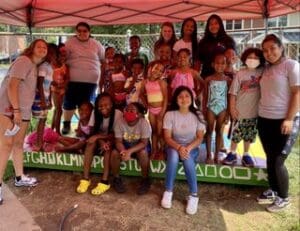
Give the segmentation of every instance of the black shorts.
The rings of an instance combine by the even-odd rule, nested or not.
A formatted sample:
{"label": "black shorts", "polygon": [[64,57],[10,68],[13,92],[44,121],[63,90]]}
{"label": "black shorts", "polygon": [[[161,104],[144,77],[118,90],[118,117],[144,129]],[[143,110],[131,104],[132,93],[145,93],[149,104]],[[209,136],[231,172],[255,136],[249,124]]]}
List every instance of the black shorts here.
{"label": "black shorts", "polygon": [[84,102],[92,102],[95,97],[95,92],[97,85],[97,84],[88,83],[82,82],[69,82],[64,98],[63,107],[66,110],[73,110],[77,108]]}

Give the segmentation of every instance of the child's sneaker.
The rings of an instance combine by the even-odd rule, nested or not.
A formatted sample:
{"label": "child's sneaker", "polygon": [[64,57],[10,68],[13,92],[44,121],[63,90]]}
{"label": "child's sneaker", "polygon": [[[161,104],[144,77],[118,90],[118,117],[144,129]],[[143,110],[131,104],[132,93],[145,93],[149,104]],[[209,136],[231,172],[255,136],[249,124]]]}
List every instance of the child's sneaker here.
{"label": "child's sneaker", "polygon": [[3,202],[2,191],[2,186],[0,186],[0,206]]}
{"label": "child's sneaker", "polygon": [[186,213],[190,215],[194,215],[197,211],[198,207],[199,197],[194,196],[190,195],[188,198],[186,210]]}
{"label": "child's sneaker", "polygon": [[163,196],[161,202],[161,206],[166,209],[168,209],[172,207],[172,200],[173,192],[165,191],[163,194]]}
{"label": "child's sneaker", "polygon": [[254,163],[252,158],[250,157],[252,156],[247,155],[243,155],[242,160],[242,165],[245,167],[254,167]]}
{"label": "child's sneaker", "polygon": [[89,180],[81,179],[79,184],[77,188],[76,189],[77,193],[85,193],[88,189],[89,185],[90,187],[91,181]]}
{"label": "child's sneaker", "polygon": [[121,193],[125,193],[126,191],[125,185],[123,183],[122,179],[119,177],[115,177],[113,180],[112,187],[113,185],[113,188],[117,191],[115,192]]}
{"label": "child's sneaker", "polygon": [[149,190],[151,186],[151,180],[147,177],[148,178],[144,178],[142,179],[140,184],[137,190],[137,194],[139,195],[143,195],[147,193]]}
{"label": "child's sneaker", "polygon": [[227,157],[224,159],[222,163],[228,165],[232,165],[236,164],[237,160],[237,155],[231,152],[229,153],[228,153]]}
{"label": "child's sneaker", "polygon": [[258,197],[257,198],[257,202],[260,204],[272,204],[274,202],[277,195],[278,194],[270,189],[269,189],[265,191]]}
{"label": "child's sneaker", "polygon": [[15,186],[19,187],[23,186],[28,187],[36,186],[37,184],[37,179],[34,177],[30,177],[27,175],[22,175],[20,180],[17,180],[15,177],[15,183],[14,181]]}
{"label": "child's sneaker", "polygon": [[271,205],[266,208],[267,211],[272,212],[279,212],[285,209],[290,205],[290,201],[289,198],[283,198],[276,196],[275,201]]}

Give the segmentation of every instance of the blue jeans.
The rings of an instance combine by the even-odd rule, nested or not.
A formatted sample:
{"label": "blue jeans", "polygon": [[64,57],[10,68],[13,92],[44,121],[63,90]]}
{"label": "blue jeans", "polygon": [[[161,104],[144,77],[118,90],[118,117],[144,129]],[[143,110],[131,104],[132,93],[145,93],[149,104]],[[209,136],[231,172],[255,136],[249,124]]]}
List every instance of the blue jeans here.
{"label": "blue jeans", "polygon": [[[190,193],[192,194],[197,193],[198,189],[197,186],[197,182],[196,171],[195,169],[197,156],[199,155],[199,151],[198,148],[196,148],[192,150],[191,149],[189,158],[185,160],[182,160],[186,178],[188,183]],[[166,177],[165,186],[167,191],[173,191],[174,185],[174,183],[176,176],[179,160],[180,160],[178,151],[172,148],[168,148],[167,151],[167,158]]]}

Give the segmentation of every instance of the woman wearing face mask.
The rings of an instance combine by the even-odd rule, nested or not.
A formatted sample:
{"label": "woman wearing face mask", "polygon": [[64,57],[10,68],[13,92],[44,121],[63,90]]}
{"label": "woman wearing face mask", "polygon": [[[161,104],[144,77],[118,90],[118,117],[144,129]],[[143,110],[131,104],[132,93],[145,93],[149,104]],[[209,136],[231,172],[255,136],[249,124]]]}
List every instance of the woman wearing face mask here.
{"label": "woman wearing face mask", "polygon": [[36,90],[37,78],[37,67],[45,58],[47,54],[47,43],[41,39],[37,39],[31,43],[31,44],[11,65],[6,76],[1,85],[0,92],[1,101],[0,102],[0,205],[3,201],[2,194],[2,180],[9,157],[11,154],[16,175],[14,184],[18,187],[21,186],[33,186],[37,184],[36,178],[24,175],[23,170],[23,146],[25,135],[31,116],[31,107],[33,103]]}
{"label": "woman wearing face mask", "polygon": [[260,82],[261,92],[261,97],[259,102],[258,119],[258,129],[260,138],[267,157],[267,166],[268,178],[270,189],[262,193],[257,199],[259,203],[272,204],[266,209],[270,212],[279,212],[291,204],[288,196],[289,178],[287,169],[284,163],[290,152],[291,148],[299,133],[300,90],[299,63],[296,61],[285,57],[284,52],[284,48],[281,40],[275,34],[271,34],[266,36],[262,43],[262,48],[263,54],[268,64],[265,68]]}
{"label": "woman wearing face mask", "polygon": [[72,37],[65,43],[66,57],[66,63],[69,69],[70,80],[65,95],[63,105],[64,113],[63,111],[64,118],[62,134],[68,134],[70,131],[70,122],[76,108],[84,102],[91,101],[95,93],[100,77],[100,61],[104,60],[105,50],[103,46],[96,40],[90,37],[90,26],[84,22],[79,22],[76,26],[76,36]]}
{"label": "woman wearing face mask", "polygon": [[241,57],[241,61],[245,66],[245,68],[240,70],[233,79],[229,92],[230,96],[229,101],[230,112],[234,129],[233,128],[231,142],[230,151],[225,159],[223,160],[223,164],[232,165],[237,162],[237,156],[236,151],[238,143],[242,140],[244,141],[244,153],[242,159],[242,164],[246,167],[253,167],[254,163],[249,153],[250,146],[255,140],[257,133],[258,100],[260,96],[259,81],[261,77],[265,60],[261,50],[257,48],[249,48],[244,51]]}
{"label": "woman wearing face mask", "polygon": [[112,185],[118,193],[124,193],[126,189],[119,175],[121,161],[127,161],[133,158],[137,158],[141,168],[142,178],[141,183],[137,191],[137,194],[140,195],[147,193],[151,185],[150,180],[148,175],[150,159],[149,160],[150,151],[150,147],[149,140],[151,136],[151,128],[149,123],[143,116],[146,112],[144,108],[141,104],[137,103],[130,103],[124,110],[123,119],[118,120],[114,128],[115,140],[115,145],[116,149],[112,151],[111,156],[111,168],[114,179]]}

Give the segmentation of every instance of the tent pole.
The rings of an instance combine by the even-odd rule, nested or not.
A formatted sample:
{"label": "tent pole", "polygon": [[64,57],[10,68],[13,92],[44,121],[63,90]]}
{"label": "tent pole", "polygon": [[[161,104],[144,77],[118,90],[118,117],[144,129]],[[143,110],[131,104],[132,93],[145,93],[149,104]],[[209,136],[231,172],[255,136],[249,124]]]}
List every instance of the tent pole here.
{"label": "tent pole", "polygon": [[263,10],[263,14],[265,26],[265,35],[269,34],[268,33],[268,19],[270,14],[269,13],[269,0],[264,0]]}
{"label": "tent pole", "polygon": [[29,32],[28,42],[31,43],[33,41],[32,30],[32,15],[33,11],[32,2],[28,4],[26,13],[26,17],[27,21],[26,22]]}

